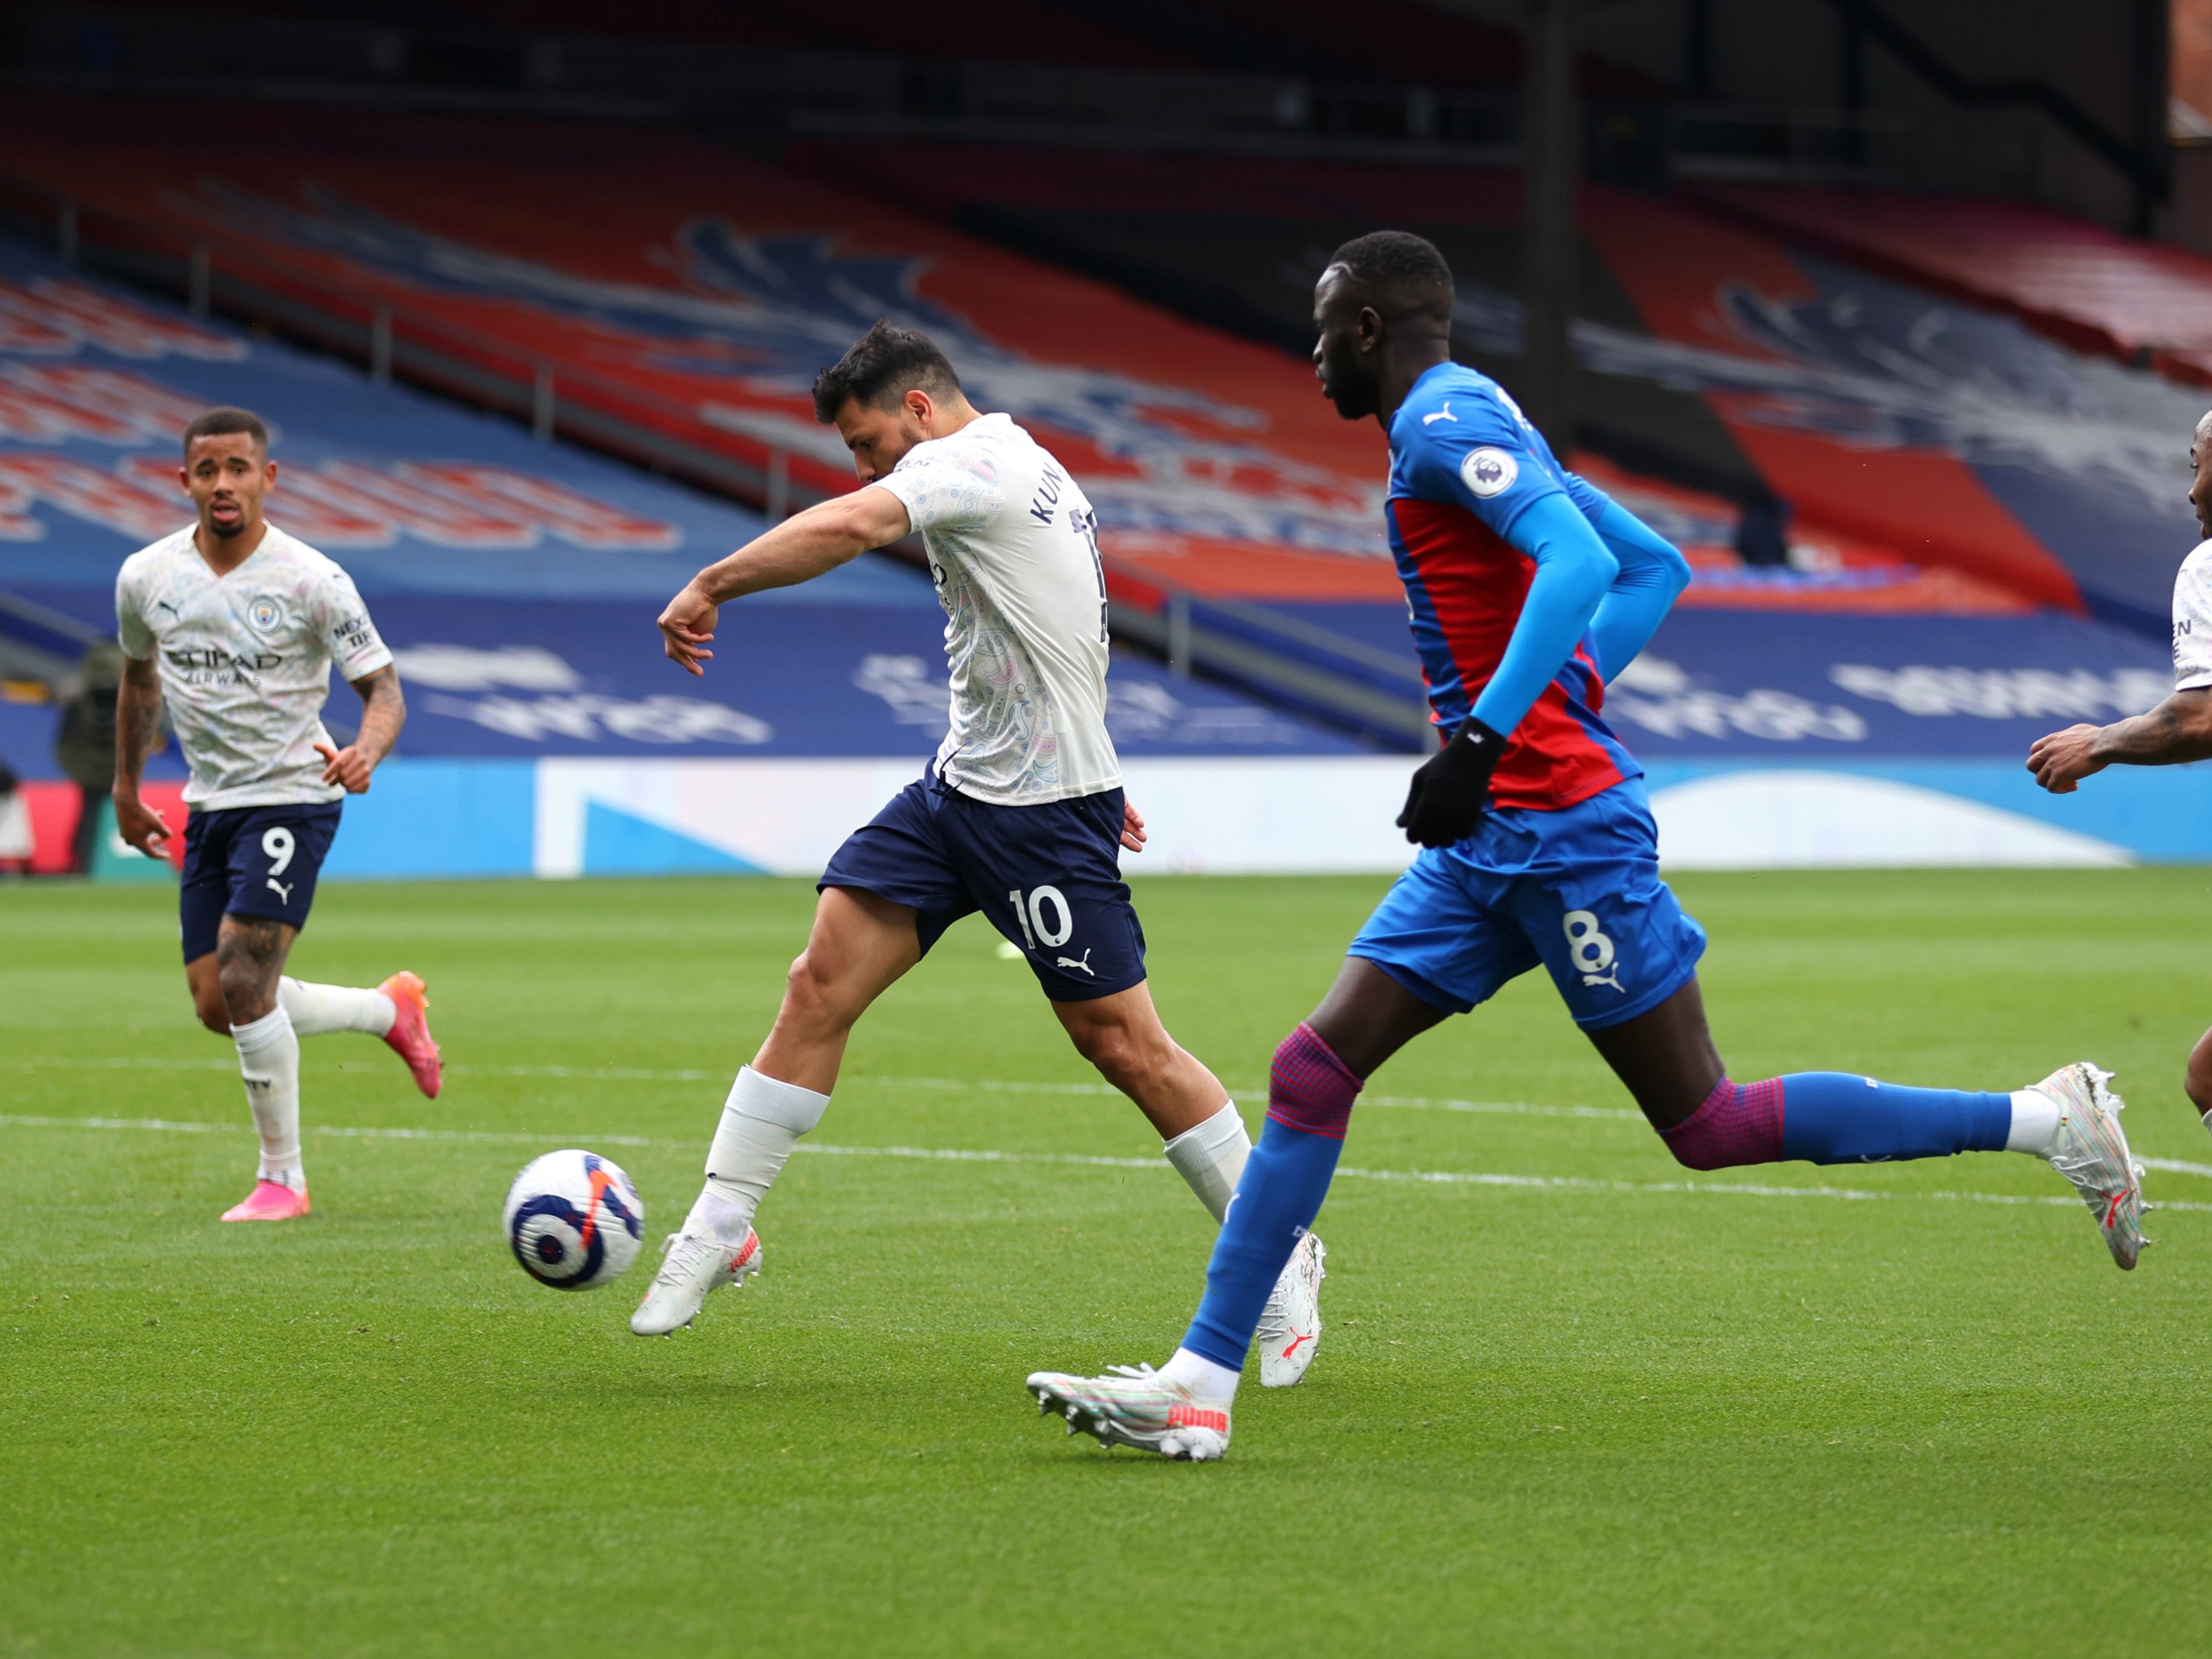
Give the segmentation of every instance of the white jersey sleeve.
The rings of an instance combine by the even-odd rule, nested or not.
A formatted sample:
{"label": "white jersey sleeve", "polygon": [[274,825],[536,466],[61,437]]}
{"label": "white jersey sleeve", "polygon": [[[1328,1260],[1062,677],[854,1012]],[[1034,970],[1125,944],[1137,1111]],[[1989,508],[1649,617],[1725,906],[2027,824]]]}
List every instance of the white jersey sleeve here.
{"label": "white jersey sleeve", "polygon": [[349,575],[333,564],[313,587],[307,608],[311,625],[331,660],[344,680],[352,683],[393,662],[392,655],[380,637]]}
{"label": "white jersey sleeve", "polygon": [[2172,605],[2172,646],[2176,690],[2212,687],[2212,540],[2197,546],[2183,562],[2177,574]]}
{"label": "white jersey sleeve", "polygon": [[912,453],[898,468],[876,483],[905,504],[913,531],[918,533],[974,532],[983,528],[1005,508],[1004,481],[994,476],[987,461],[978,465],[973,451],[951,450],[942,443]]}
{"label": "white jersey sleeve", "polygon": [[139,562],[136,558],[126,561],[117,576],[116,608],[118,642],[128,657],[141,663],[153,659],[156,650],[155,637],[143,614],[144,593]]}

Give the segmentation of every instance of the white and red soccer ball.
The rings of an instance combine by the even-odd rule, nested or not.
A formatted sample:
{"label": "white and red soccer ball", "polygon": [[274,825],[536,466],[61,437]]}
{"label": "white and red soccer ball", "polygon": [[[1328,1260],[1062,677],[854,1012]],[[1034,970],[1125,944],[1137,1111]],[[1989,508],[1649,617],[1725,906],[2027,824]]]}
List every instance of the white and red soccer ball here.
{"label": "white and red soccer ball", "polygon": [[576,1291],[596,1288],[612,1281],[628,1268],[641,1252],[645,1207],[635,1184],[617,1164],[594,1153],[571,1149],[545,1154],[525,1167],[509,1190],[503,1213],[504,1231],[518,1262],[534,1279],[552,1288]]}

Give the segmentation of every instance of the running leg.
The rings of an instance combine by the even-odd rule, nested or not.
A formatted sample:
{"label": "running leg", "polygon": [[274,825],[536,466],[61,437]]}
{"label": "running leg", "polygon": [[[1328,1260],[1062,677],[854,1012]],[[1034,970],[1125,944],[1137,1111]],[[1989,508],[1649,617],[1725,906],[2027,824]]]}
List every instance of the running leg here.
{"label": "running leg", "polygon": [[1741,1085],[1729,1079],[1710,1036],[1698,983],[1693,978],[1666,1000],[1628,1021],[1588,1033],[1680,1163],[1700,1171],[1781,1160],[1825,1164],[1909,1160],[1981,1151],[2017,1151],[2044,1158],[2071,1182],[2087,1204],[2118,1264],[2130,1269],[2140,1248],[2141,1179],[2116,1119],[2122,1103],[2105,1087],[2106,1074],[2085,1063],[2069,1066],[2034,1086],[2003,1093],[1910,1087],[1847,1073],[1806,1072]]}
{"label": "running leg", "polygon": [[630,1323],[636,1334],[661,1335],[691,1322],[709,1291],[758,1270],[761,1246],[751,1225],[759,1205],[799,1143],[825,1113],[851,1030],[872,1001],[919,961],[921,952],[915,910],[859,889],[829,887],[822,890],[807,946],[791,968],[777,1020],[750,1065],[740,1070],[726,1100],[706,1163],[707,1181],[680,1231],[671,1237],[664,1263]]}
{"label": "running leg", "polygon": [[219,991],[240,1059],[241,1074],[261,1145],[254,1191],[222,1218],[239,1221],[287,1219],[308,1213],[309,1205],[300,1142],[299,1045],[289,1018],[276,999],[277,982],[297,930],[287,924],[259,916],[226,915],[221,922],[214,958]]}
{"label": "running leg", "polygon": [[1268,1111],[1261,1139],[1251,1152],[1208,1267],[1206,1291],[1188,1333],[1166,1370],[1211,1400],[1231,1397],[1269,1292],[1319,1211],[1339,1158],[1352,1107],[1365,1078],[1411,1039],[1447,1017],[1445,1012],[1421,1001],[1370,960],[1350,957],[1319,1008],[1278,1047],[1271,1068]]}

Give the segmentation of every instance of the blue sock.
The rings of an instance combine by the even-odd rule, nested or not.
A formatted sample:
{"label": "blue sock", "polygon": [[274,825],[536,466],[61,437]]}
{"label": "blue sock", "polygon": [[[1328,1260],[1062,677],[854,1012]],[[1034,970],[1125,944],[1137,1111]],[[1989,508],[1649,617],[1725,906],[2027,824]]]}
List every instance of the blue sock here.
{"label": "blue sock", "polygon": [[1879,1082],[1854,1074],[1817,1073],[1789,1075],[1782,1079],[1781,1158],[1823,1164],[1904,1160],[2004,1149],[2010,1132],[2012,1108],[2009,1094],[1918,1088]]}
{"label": "blue sock", "polygon": [[1232,1370],[1241,1370],[1266,1303],[1300,1237],[1310,1227],[1325,1198],[1342,1148],[1341,1139],[1299,1130],[1271,1118],[1249,1158],[1209,1261],[1206,1293],[1181,1346]]}
{"label": "blue sock", "polygon": [[1362,1085],[1310,1026],[1303,1024],[1279,1046],[1271,1066],[1269,1107],[1261,1140],[1249,1156],[1209,1262],[1206,1293],[1182,1347],[1233,1371],[1241,1370],[1266,1303],[1293,1250],[1318,1213],[1339,1159],[1352,1106]]}

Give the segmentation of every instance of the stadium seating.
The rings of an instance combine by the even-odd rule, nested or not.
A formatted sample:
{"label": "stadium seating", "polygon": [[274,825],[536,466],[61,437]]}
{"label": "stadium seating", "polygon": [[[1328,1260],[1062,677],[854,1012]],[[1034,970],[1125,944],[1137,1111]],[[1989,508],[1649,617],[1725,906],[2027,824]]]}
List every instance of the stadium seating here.
{"label": "stadium seating", "polygon": [[[694,457],[787,458],[793,485],[848,487],[836,441],[814,423],[805,389],[814,370],[878,313],[920,322],[944,339],[981,401],[1038,428],[1097,501],[1116,599],[1186,622],[1194,657],[1291,714],[1131,661],[1121,681],[1150,705],[1125,732],[1133,757],[1239,754],[1348,768],[1331,801],[1373,804],[1401,787],[1402,762],[1364,757],[1295,715],[1321,710],[1408,747],[1420,720],[1397,585],[1379,539],[1380,435],[1336,419],[1297,358],[943,225],[958,212],[1059,213],[1064,256],[1142,286],[1237,270],[1249,308],[1294,329],[1311,273],[1335,236],[1390,217],[1439,235],[1463,276],[1459,337],[1471,358],[1510,371],[1516,349],[1510,182],[1486,175],[1116,158],[1113,164],[905,149],[902,176],[933,221],[811,177],[842,164],[822,146],[781,170],[654,132],[301,116],[285,153],[251,157],[168,147],[58,104],[33,136],[11,112],[4,170],[19,189],[44,190],[156,243],[208,242],[234,301],[385,307],[459,360],[538,362],[605,443],[664,441]],[[2016,324],[1858,273],[1680,206],[1592,187],[1585,199],[1587,320],[1577,336],[1591,422],[1674,472],[1575,458],[1689,550],[1698,577],[1616,711],[1657,780],[1728,799],[1706,771],[1814,763],[1866,790],[1932,789],[1978,857],[2175,855],[2129,782],[2085,803],[2036,797],[2016,758],[2039,728],[2150,701],[2155,647],[2081,618],[2117,617],[2148,631],[2189,534],[2172,455],[2194,407],[2167,416],[2142,398],[2092,416],[2107,365],[2061,350]],[[303,493],[329,515],[324,538],[386,591],[395,642],[414,651],[425,714],[409,738],[417,765],[534,768],[536,806],[501,830],[500,866],[564,873],[677,856],[665,840],[605,829],[625,800],[659,799],[657,828],[759,868],[817,868],[826,823],[883,784],[873,758],[926,750],[933,611],[895,569],[840,617],[781,611],[740,653],[764,672],[709,683],[714,714],[599,646],[626,605],[641,630],[673,565],[642,526],[680,521],[665,485],[653,500],[557,480],[638,520],[623,554],[574,550],[548,519],[530,574],[600,603],[590,615],[469,599],[516,561],[499,543],[526,492],[451,469],[497,459],[459,447],[435,457],[364,435],[361,454],[309,451]],[[675,732],[726,769],[805,764],[857,767],[805,834],[742,817],[743,798],[623,771]],[[426,561],[407,554],[405,525],[343,529],[407,497],[373,488],[361,468],[473,504],[482,540]],[[1786,565],[1748,568],[1732,549],[1743,501],[1764,490],[1793,504]],[[1295,805],[1176,854],[1194,863],[1249,860],[1310,815]],[[805,707],[772,672],[811,654],[836,664],[836,695]],[[41,602],[64,602],[42,571],[58,553],[26,542],[0,551]],[[161,374],[197,395],[218,395],[223,363],[172,356]],[[27,362],[9,380],[52,403],[65,383]],[[1185,821],[1228,821],[1219,795],[1175,797]],[[1789,823],[1769,821],[1770,852],[1795,858]],[[356,397],[394,397],[323,366]],[[1404,855],[1368,841],[1352,863]],[[1284,799],[1311,801],[1312,771]]]}
{"label": "stadium seating", "polygon": [[[2163,636],[2172,566],[2194,538],[2179,452],[2197,411],[2193,393],[2114,381],[2110,362],[2056,345],[2020,323],[1790,247],[1773,236],[1680,204],[1590,185],[1583,191],[1577,404],[1585,440],[1635,469],[1744,501],[1770,493],[1793,507],[1797,529],[1851,537],[1913,564],[1946,566],[2029,599]],[[1171,156],[1045,155],[1002,148],[944,145],[910,153],[899,188],[936,211],[1015,245],[1111,275],[1134,291],[1286,349],[1306,338],[1311,280],[1338,240],[1381,223],[1406,225],[1438,240],[1462,278],[1459,354],[1511,382],[1519,351],[1517,184],[1507,173]],[[820,140],[796,149],[791,163],[857,186],[869,180],[860,147]]]}
{"label": "stadium seating", "polygon": [[2046,333],[2078,349],[2150,364],[2191,385],[2212,385],[2212,258],[2172,246],[2122,237],[2096,224],[2027,204],[1858,191],[1718,185],[1699,191],[1700,201],[1790,239],[1938,290],[2014,313]]}
{"label": "stadium seating", "polygon": [[[436,401],[66,272],[42,255],[0,243],[0,590],[27,602],[0,605],[0,637],[58,669],[82,643],[112,628],[113,575],[126,554],[190,519],[176,486],[175,443],[182,424],[212,403],[244,403],[271,420],[280,470],[270,517],[339,558],[355,574],[400,664],[411,708],[400,755],[355,809],[336,873],[519,872],[532,869],[539,768],[562,759],[628,768],[586,815],[599,838],[570,855],[578,870],[750,866],[714,820],[680,833],[633,799],[665,780],[669,761],[827,763],[844,782],[836,811],[864,815],[919,768],[945,728],[941,612],[926,577],[891,560],[869,557],[806,586],[726,606],[710,678],[689,680],[661,658],[653,617],[696,568],[763,528],[759,516]],[[1357,744],[1133,657],[1116,664],[1109,717],[1119,746],[1132,757],[1355,757]],[[52,704],[0,701],[0,757],[33,782],[41,868],[54,868],[74,820],[74,790],[53,781]],[[756,771],[754,792],[769,817],[799,784]],[[171,755],[151,775],[173,790],[182,775]],[[351,698],[338,691],[330,723],[343,729]]]}

